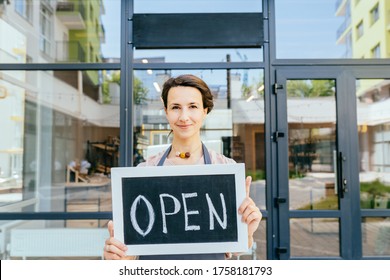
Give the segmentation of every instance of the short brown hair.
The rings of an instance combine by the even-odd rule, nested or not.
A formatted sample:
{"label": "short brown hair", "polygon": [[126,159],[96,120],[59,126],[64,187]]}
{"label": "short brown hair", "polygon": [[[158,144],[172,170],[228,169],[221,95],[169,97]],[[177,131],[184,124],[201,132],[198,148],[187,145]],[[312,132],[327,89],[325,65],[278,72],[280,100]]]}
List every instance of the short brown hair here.
{"label": "short brown hair", "polygon": [[168,93],[171,88],[180,86],[187,87],[192,87],[198,89],[202,95],[203,107],[207,109],[207,114],[213,109],[214,105],[213,100],[213,96],[208,86],[203,80],[198,77],[191,74],[185,74],[177,77],[173,77],[169,79],[164,83],[162,92],[161,97],[163,101],[165,109],[167,107]]}

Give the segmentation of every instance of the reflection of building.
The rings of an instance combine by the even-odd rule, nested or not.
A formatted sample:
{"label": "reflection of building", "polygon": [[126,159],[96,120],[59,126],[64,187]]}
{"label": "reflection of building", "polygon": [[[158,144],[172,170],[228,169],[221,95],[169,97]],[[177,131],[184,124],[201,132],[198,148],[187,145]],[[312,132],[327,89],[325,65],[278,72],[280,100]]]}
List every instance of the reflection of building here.
{"label": "reflection of building", "polygon": [[346,45],[346,50],[345,57],[362,58],[382,58],[388,56],[390,45],[390,36],[387,31],[388,24],[390,17],[389,11],[390,9],[390,4],[387,0],[371,1],[359,1],[343,0],[337,2],[338,4],[336,8],[336,16],[344,17],[344,21],[337,31],[337,43]]}
{"label": "reflection of building", "polygon": [[[390,80],[366,79],[357,81],[357,92],[358,124],[361,161],[361,171],[390,172],[389,164],[390,152],[389,146],[390,140],[388,136],[390,130],[389,126],[390,118],[390,93],[389,95],[390,84]],[[336,16],[344,16],[345,20],[337,34],[337,44],[346,44],[346,57],[361,58],[388,58],[390,51],[390,35],[388,31],[388,25],[390,21],[390,2],[386,0],[372,1],[356,1],[344,0],[338,2],[336,9]]]}
{"label": "reflection of building", "polygon": [[387,0],[371,1],[355,1],[345,0],[341,1],[338,1],[338,5],[336,8],[336,15],[346,18],[337,33],[337,44],[345,44],[346,46],[348,57],[359,58],[382,58],[388,56],[390,45],[390,36],[387,31],[390,16],[389,12],[390,8],[390,4]]}
{"label": "reflection of building", "polygon": [[[147,89],[148,93],[148,99],[153,100],[160,100],[160,97],[163,83],[169,78],[171,77],[170,71],[166,70],[155,70],[149,69],[146,71],[138,71],[135,73],[135,77],[141,80],[143,84]],[[165,57],[149,57],[145,58],[140,58],[134,59],[134,63],[145,63],[143,64],[152,63],[161,63],[165,62]]]}
{"label": "reflection of building", "polygon": [[[0,71],[0,128],[8,132],[0,138],[0,187],[3,194],[7,189],[12,196],[9,201],[1,201],[0,205],[23,200],[23,206],[33,205],[33,210],[52,211],[63,210],[60,204],[43,199],[38,202],[34,199],[38,196],[48,197],[55,194],[51,186],[65,182],[66,166],[72,160],[85,158],[87,140],[94,141],[104,140],[107,136],[119,136],[119,108],[98,103],[100,87],[99,71]],[[0,63],[101,62],[101,44],[104,40],[104,29],[100,18],[104,9],[102,1],[89,0],[85,1],[0,1],[0,32],[2,36],[0,43]]]}

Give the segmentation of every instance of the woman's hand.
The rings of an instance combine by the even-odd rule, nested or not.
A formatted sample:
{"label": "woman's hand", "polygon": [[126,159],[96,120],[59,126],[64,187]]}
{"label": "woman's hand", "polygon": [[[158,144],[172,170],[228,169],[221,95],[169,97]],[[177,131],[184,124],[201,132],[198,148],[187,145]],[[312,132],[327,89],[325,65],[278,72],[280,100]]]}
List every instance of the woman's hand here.
{"label": "woman's hand", "polygon": [[262,218],[262,215],[259,209],[254,202],[249,196],[250,191],[250,187],[252,179],[250,175],[246,179],[246,197],[243,202],[240,206],[238,210],[238,213],[242,215],[242,221],[246,223],[248,226],[248,245],[249,249],[252,245],[253,241],[253,235],[254,233],[257,229],[259,225]]}
{"label": "woman's hand", "polygon": [[125,244],[114,238],[114,226],[112,221],[108,221],[108,229],[110,236],[105,242],[104,251],[104,259],[109,260],[133,260],[137,258],[136,256],[127,256],[126,254],[127,248]]}

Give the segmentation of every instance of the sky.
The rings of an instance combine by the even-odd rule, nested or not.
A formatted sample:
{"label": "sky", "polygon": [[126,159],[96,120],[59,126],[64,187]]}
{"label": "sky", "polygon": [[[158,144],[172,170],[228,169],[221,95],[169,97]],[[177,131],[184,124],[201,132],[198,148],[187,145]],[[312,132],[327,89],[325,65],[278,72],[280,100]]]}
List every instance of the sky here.
{"label": "sky", "polygon": [[[335,17],[335,0],[276,0],[276,30],[277,58],[340,58],[345,51],[345,47],[336,45],[336,31],[343,21],[342,17]],[[261,12],[261,0],[163,0],[136,0],[134,5],[135,13],[148,13],[203,12]],[[102,18],[106,33],[106,42],[102,47],[103,57],[120,57],[120,0],[104,0],[106,14]],[[166,57],[167,61],[174,62],[182,61],[188,58],[188,52],[168,51],[161,52],[153,51],[141,51],[139,56],[158,56],[162,54]],[[215,62],[225,58],[225,53],[217,50],[209,50],[210,60]],[[192,61],[205,61],[205,52],[195,52],[191,54]],[[245,53],[249,60],[258,60],[259,53],[252,50]],[[232,51],[233,61],[241,61],[237,54]]]}

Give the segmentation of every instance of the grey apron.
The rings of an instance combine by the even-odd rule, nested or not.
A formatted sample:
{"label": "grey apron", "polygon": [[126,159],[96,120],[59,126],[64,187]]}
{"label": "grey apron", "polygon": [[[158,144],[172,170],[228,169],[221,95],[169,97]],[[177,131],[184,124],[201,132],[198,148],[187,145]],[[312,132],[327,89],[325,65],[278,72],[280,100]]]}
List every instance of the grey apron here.
{"label": "grey apron", "polygon": [[[213,254],[188,254],[166,255],[155,255],[139,256],[140,261],[141,260],[224,260],[225,258],[225,254],[223,253],[217,253]],[[202,147],[204,159],[205,164],[212,164],[210,156],[208,151],[205,145],[202,142]],[[166,159],[171,150],[172,146],[170,146],[163,155],[159,162],[158,162],[157,166],[163,166]]]}

